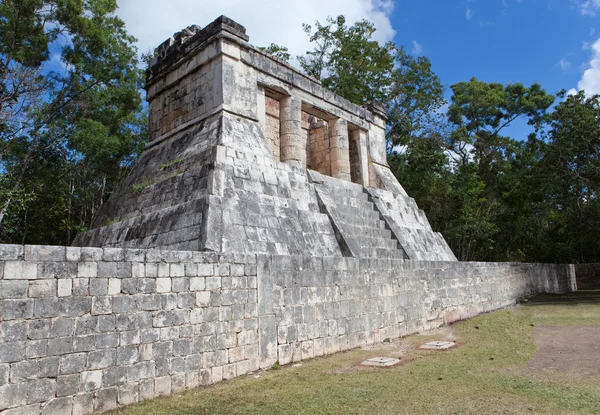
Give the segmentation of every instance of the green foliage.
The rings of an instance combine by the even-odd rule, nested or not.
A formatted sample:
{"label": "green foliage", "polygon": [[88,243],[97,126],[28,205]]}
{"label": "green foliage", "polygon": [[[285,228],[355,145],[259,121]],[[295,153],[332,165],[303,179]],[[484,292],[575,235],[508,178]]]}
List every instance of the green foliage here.
{"label": "green foliage", "polygon": [[563,259],[573,262],[600,261],[600,254],[597,242],[597,236],[600,229],[600,156],[600,95],[587,97],[582,92],[567,98],[556,107],[551,119],[548,144],[545,148],[545,156],[540,164],[539,173],[544,179],[545,229],[556,243],[556,249]]}
{"label": "green foliage", "polygon": [[[87,227],[94,212],[126,174],[146,140],[146,116],[143,112],[139,90],[142,78],[132,37],[127,34],[124,24],[115,14],[117,0],[5,0],[0,3],[0,128],[0,162],[2,166],[2,179],[0,183],[0,222],[3,238],[8,241],[69,244],[77,231]],[[35,229],[35,234],[26,229]]]}
{"label": "green foliage", "polygon": [[272,44],[267,47],[260,47],[258,48],[288,63],[291,57],[292,56],[288,53],[288,49],[287,47],[278,45],[274,43],[270,43]]}
{"label": "green foliage", "polygon": [[495,180],[498,174],[504,167],[506,152],[513,152],[511,139],[501,135],[502,131],[518,118],[525,117],[530,125],[539,127],[541,122],[545,119],[546,111],[554,101],[554,97],[543,90],[539,84],[533,84],[528,88],[519,83],[504,85],[496,83],[486,83],[473,78],[468,82],[462,82],[452,86],[453,96],[448,112],[449,121],[454,124],[455,129],[451,137],[453,143],[466,143],[473,146],[475,159],[479,167],[479,174],[486,184],[490,185],[490,190],[496,185]]}
{"label": "green foliage", "polygon": [[413,138],[417,136],[432,133],[436,126],[439,116],[438,112],[445,103],[444,96],[444,88],[432,69],[430,60],[425,57],[414,57],[406,53],[405,48],[397,48],[395,55],[395,67],[391,75],[391,87],[386,99],[388,118],[388,141],[391,147],[402,144],[406,145]]}
{"label": "green foliage", "polygon": [[327,25],[323,25],[316,20],[314,33],[312,25],[303,24],[303,29],[310,37],[310,41],[315,44],[314,50],[307,52],[305,56],[298,57],[302,69],[308,74],[322,81],[323,86],[357,104],[363,104],[367,102],[385,100],[389,88],[391,84],[391,73],[393,69],[394,61],[393,52],[395,46],[391,43],[381,46],[372,37],[376,29],[373,24],[365,20],[358,21],[351,26],[347,26],[345,17],[340,15],[336,18],[327,17]]}

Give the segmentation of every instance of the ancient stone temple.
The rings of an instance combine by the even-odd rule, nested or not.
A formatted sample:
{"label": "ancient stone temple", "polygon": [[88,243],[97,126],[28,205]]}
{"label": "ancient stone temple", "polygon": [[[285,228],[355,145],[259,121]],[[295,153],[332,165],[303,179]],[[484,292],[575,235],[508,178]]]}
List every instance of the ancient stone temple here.
{"label": "ancient stone temple", "polygon": [[379,108],[360,108],[320,87],[319,83],[250,45],[243,27],[223,16],[203,29],[191,26],[159,47],[147,77],[151,140],[129,177],[97,215],[93,229],[77,237],[76,247],[0,244],[0,414],[90,414],[105,412],[146,399],[179,392],[264,369],[373,344],[430,329],[515,304],[518,299],[541,293],[561,293],[577,290],[574,265],[458,262],[441,236],[432,230],[425,216],[397,182],[385,161],[385,115]]}
{"label": "ancient stone temple", "polygon": [[355,105],[323,88],[319,82],[250,44],[243,26],[223,16],[204,28],[192,26],[178,33],[158,47],[147,75],[147,97],[150,115],[150,142],[130,175],[96,216],[92,230],[77,237],[75,244],[81,246],[144,248],[242,253],[363,257],[423,260],[456,260],[441,234],[433,231],[426,217],[392,174],[386,162],[385,112],[376,106],[365,108]]}

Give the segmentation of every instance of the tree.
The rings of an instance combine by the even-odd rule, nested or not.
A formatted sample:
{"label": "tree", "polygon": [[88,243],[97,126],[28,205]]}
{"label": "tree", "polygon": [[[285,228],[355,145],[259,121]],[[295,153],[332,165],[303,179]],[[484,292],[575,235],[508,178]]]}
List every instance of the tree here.
{"label": "tree", "polygon": [[391,42],[382,46],[371,38],[376,30],[373,24],[365,20],[358,21],[353,26],[347,26],[345,17],[340,15],[335,19],[328,17],[326,26],[316,21],[314,34],[312,25],[304,24],[303,29],[310,37],[310,41],[315,44],[314,50],[307,52],[305,56],[299,56],[298,60],[303,70],[308,74],[322,81],[323,86],[342,96],[350,101],[360,105],[373,101],[385,101],[391,82],[391,74],[394,63],[393,52],[394,46]]}
{"label": "tree", "polygon": [[[597,236],[600,230],[600,95],[587,97],[582,90],[577,94],[566,97],[564,101],[557,105],[551,119],[548,144],[545,148],[545,156],[539,172],[544,178],[545,199],[547,208],[545,219],[545,228],[553,244],[553,249],[546,253],[549,258],[563,262],[591,262],[600,261],[600,248],[597,242]],[[564,91],[560,96],[565,97]]]}
{"label": "tree", "polygon": [[445,103],[444,94],[444,88],[436,74],[432,71],[431,64],[428,58],[422,56],[416,58],[410,55],[402,47],[394,49],[395,67],[391,74],[391,87],[386,99],[388,118],[388,131],[387,135],[390,148],[397,145],[407,145],[413,137],[431,135],[433,132],[433,127],[437,127],[439,111]]}
{"label": "tree", "polygon": [[276,43],[272,43],[267,47],[259,47],[259,49],[274,56],[279,59],[283,60],[285,62],[289,62],[291,57],[287,47],[275,44]]}
{"label": "tree", "polygon": [[[116,0],[5,0],[0,3],[0,120],[0,162],[3,168],[0,183],[0,221],[5,239],[22,238],[24,211],[50,189],[62,184],[60,196],[66,200],[62,213],[66,219],[67,239],[74,235],[68,230],[75,226],[84,226],[81,218],[90,216],[105,197],[106,191],[118,181],[127,165],[145,138],[145,117],[142,112],[141,99],[138,89],[141,84],[141,72],[137,67],[137,52],[132,43],[136,40],[127,34],[124,24],[114,13],[117,7]],[[74,178],[79,170],[89,171],[94,180],[85,185],[95,187],[95,203],[87,208],[92,211],[74,215],[74,201],[88,190],[74,188]],[[43,174],[44,167],[62,173],[57,177]],[[67,243],[52,236],[46,243]],[[3,226],[8,214],[13,227]]]}
{"label": "tree", "polygon": [[512,140],[500,134],[513,122],[520,117],[526,118],[531,126],[539,127],[544,120],[547,110],[554,101],[554,96],[546,93],[539,84],[534,83],[529,88],[519,83],[504,85],[496,83],[486,83],[473,78],[468,82],[463,82],[452,85],[453,97],[448,112],[449,120],[455,125],[456,129],[452,136],[452,145],[457,146],[472,145],[480,176],[488,186],[489,190],[493,189],[498,172],[503,169],[506,152],[514,152]]}

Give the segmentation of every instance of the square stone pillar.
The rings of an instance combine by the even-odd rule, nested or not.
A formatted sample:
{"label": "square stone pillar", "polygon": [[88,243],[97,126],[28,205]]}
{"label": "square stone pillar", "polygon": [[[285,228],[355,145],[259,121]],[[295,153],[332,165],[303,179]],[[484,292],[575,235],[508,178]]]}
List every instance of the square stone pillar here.
{"label": "square stone pillar", "polygon": [[347,120],[337,118],[329,121],[330,146],[331,164],[331,176],[342,180],[351,181],[351,175],[349,151],[349,141]]}
{"label": "square stone pillar", "polygon": [[280,146],[281,150],[280,161],[305,168],[307,156],[306,151],[307,147],[306,138],[302,133],[301,100],[292,96],[287,96],[280,100]]}
{"label": "square stone pillar", "polygon": [[363,130],[357,129],[350,133],[350,151],[351,173],[352,182],[365,186],[369,185],[368,157],[367,140],[367,132]]}

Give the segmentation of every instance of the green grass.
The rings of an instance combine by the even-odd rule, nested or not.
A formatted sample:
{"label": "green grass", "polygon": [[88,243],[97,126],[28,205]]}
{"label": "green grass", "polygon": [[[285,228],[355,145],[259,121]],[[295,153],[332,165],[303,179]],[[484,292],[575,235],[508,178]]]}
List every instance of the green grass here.
{"label": "green grass", "polygon": [[533,304],[480,316],[454,325],[449,329],[460,343],[459,347],[443,352],[408,351],[403,357],[403,364],[390,369],[367,368],[358,366],[364,359],[388,353],[398,344],[415,346],[441,335],[413,336],[383,345],[381,350],[357,350],[303,362],[301,367],[282,366],[280,370],[272,370],[262,374],[259,379],[247,376],[170,397],[147,401],[118,412],[127,415],[260,414],[557,414],[600,413],[600,378],[580,378],[573,375],[535,375],[522,370],[536,350],[531,327],[542,324],[579,325],[599,324],[600,305],[537,305]]}

